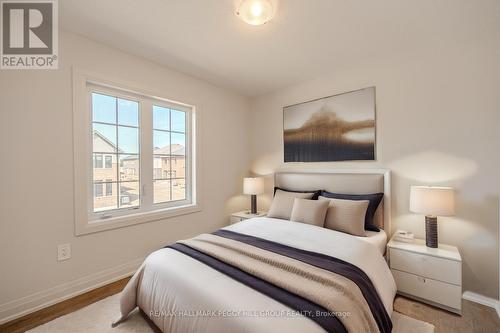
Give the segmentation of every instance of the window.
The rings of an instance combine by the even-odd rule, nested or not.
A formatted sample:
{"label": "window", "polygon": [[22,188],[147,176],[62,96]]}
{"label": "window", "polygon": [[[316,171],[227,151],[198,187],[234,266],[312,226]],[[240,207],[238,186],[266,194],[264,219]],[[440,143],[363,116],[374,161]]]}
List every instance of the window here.
{"label": "window", "polygon": [[105,158],[105,168],[112,168],[112,156],[108,155],[106,155]]}
{"label": "window", "polygon": [[175,161],[185,161],[186,133],[186,112],[172,108],[168,108],[156,105],[153,105],[153,154],[155,169],[153,180],[154,186],[154,203],[162,203],[182,200],[186,199],[186,194],[185,163],[172,163]]}
{"label": "window", "polygon": [[104,81],[97,83],[94,79],[77,71],[74,77],[75,100],[74,119],[75,181],[76,234],[82,234],[161,219],[177,215],[200,211],[197,193],[199,177],[195,167],[196,155],[194,107],[153,96],[138,91],[120,88]]}
{"label": "window", "polygon": [[113,194],[113,184],[110,182],[113,180],[109,179],[108,179],[106,183],[106,196],[112,196]]}
{"label": "window", "polygon": [[102,183],[98,183],[94,184],[94,194],[95,198],[99,198],[103,196],[103,188]]}
{"label": "window", "polygon": [[103,156],[100,154],[94,154],[94,168],[98,169],[103,167]]}

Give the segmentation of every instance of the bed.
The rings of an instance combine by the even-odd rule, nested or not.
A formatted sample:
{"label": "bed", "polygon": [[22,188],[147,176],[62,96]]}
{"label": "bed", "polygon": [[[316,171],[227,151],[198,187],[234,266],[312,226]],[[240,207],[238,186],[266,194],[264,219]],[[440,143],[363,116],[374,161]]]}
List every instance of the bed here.
{"label": "bed", "polygon": [[[117,323],[125,319],[134,308],[139,307],[159,329],[165,332],[269,332],[275,331],[292,332],[325,332],[325,326],[302,313],[291,311],[290,306],[235,278],[173,248],[165,248],[150,254],[125,288],[121,297],[121,317]],[[385,192],[384,203],[379,206],[375,215],[376,224],[383,229],[379,232],[367,232],[366,237],[356,237],[340,232],[311,225],[266,217],[250,219],[224,228],[219,233],[234,234],[296,249],[305,252],[335,258],[359,269],[369,278],[373,291],[378,297],[381,305],[374,317],[382,313],[391,317],[396,289],[395,283],[384,258],[385,247],[390,230],[389,199],[389,172],[377,171],[311,172],[281,172],[275,174],[275,185],[296,190],[316,188],[347,193],[366,193]],[[380,331],[375,327],[372,331]]]}
{"label": "bed", "polygon": [[371,244],[376,247],[379,251],[381,255],[385,255],[386,250],[386,246],[388,238],[386,233],[383,229],[378,232],[370,231],[365,231],[366,237],[355,237],[361,240]]}

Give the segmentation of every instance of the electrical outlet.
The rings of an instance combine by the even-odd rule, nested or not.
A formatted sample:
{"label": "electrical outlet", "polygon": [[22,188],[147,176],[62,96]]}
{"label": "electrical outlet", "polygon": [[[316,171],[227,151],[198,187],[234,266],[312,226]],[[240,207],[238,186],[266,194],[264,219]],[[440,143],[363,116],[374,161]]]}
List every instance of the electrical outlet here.
{"label": "electrical outlet", "polygon": [[60,261],[66,260],[71,258],[71,245],[69,244],[59,244],[57,248],[57,260]]}

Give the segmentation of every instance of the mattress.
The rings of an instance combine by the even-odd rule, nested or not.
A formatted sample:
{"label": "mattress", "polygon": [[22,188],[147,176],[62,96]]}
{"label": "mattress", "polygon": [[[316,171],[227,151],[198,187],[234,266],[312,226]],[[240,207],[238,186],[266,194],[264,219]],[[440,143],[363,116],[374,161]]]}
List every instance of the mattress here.
{"label": "mattress", "polygon": [[[138,306],[148,315],[156,325],[165,332],[187,333],[192,332],[266,332],[279,331],[292,333],[299,332],[319,333],[324,331],[317,323],[303,316],[294,315],[287,306],[257,291],[190,257],[168,248],[153,252],[134,275],[122,293],[120,308],[122,316],[119,321],[124,320],[129,312]],[[326,254],[351,263],[363,270],[369,277],[387,312],[390,317],[397,286],[383,257],[379,251],[373,251],[374,243],[343,233],[306,224],[263,217],[250,219],[224,228],[235,232],[265,239],[304,250]],[[193,313],[214,312],[218,315],[189,315]]]}
{"label": "mattress", "polygon": [[382,255],[384,255],[386,250],[387,240],[387,235],[385,231],[383,230],[378,231],[380,232],[370,231],[365,231],[366,235],[366,237],[362,237],[354,236],[357,238],[374,245],[379,251]]}

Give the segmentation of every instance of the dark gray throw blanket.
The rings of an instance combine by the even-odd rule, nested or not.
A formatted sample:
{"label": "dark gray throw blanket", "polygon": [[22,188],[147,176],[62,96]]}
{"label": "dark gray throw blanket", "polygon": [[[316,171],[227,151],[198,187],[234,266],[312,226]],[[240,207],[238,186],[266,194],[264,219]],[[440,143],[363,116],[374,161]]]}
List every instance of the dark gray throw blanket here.
{"label": "dark gray throw blanket", "polygon": [[[368,276],[359,268],[342,260],[322,254],[298,249],[260,238],[220,229],[211,235],[202,235],[190,240],[182,241],[168,246],[203,263],[299,312],[314,321],[328,332],[347,332],[360,331],[389,333],[392,329],[391,320],[377,292]],[[280,281],[273,278],[272,268],[279,269],[287,268],[285,272],[299,277]],[[354,312],[355,316],[347,319],[339,317],[336,312],[343,312],[350,301],[350,312]],[[324,272],[340,280],[347,280],[350,284],[346,289],[345,282],[325,281]],[[251,261],[259,264],[272,266],[268,272],[266,267],[259,271]],[[329,290],[334,295],[340,295],[338,302],[327,295]],[[301,278],[312,282],[306,289]],[[313,290],[314,283],[325,291]],[[318,293],[325,296],[323,300]],[[240,252],[239,248],[247,248]],[[248,260],[246,264],[239,262]],[[236,255],[243,256],[238,259]]]}

